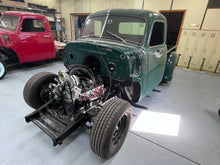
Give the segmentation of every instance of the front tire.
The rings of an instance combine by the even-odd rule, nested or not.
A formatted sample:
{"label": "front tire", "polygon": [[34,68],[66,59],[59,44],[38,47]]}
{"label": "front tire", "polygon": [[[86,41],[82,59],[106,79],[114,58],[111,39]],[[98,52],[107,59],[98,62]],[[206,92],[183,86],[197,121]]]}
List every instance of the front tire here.
{"label": "front tire", "polygon": [[48,72],[41,72],[31,77],[25,85],[23,92],[23,96],[26,103],[31,107],[35,109],[39,108],[41,106],[50,99],[49,96],[49,84],[52,83],[56,83],[56,81],[54,79],[58,77],[56,74]]}
{"label": "front tire", "polygon": [[117,153],[120,149],[126,137],[127,133],[129,129],[132,113],[131,105],[126,101],[118,98],[115,98],[108,100],[104,105],[97,116],[94,122],[93,126],[91,130],[90,141],[91,148],[96,154],[105,159],[107,159],[111,157]]}
{"label": "front tire", "polygon": [[2,79],[5,75],[7,71],[7,69],[6,65],[0,58],[0,79]]}

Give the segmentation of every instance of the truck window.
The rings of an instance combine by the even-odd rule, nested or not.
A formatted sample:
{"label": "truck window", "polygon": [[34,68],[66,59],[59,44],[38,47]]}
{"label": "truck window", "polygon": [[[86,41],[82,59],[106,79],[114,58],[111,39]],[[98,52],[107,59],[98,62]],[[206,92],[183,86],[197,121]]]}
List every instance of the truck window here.
{"label": "truck window", "polygon": [[83,31],[81,35],[83,37],[98,37],[100,36],[104,21],[105,21],[105,17],[102,16],[102,17],[91,18],[86,21]]}
{"label": "truck window", "polygon": [[164,43],[164,30],[165,26],[163,22],[155,22],[153,26],[153,28],[150,41],[150,46],[160,45]]}
{"label": "truck window", "polygon": [[4,15],[3,15],[0,20],[0,28],[3,28],[12,30],[16,30],[18,23],[19,18],[17,16],[11,15],[6,15],[8,14]]}
{"label": "truck window", "polygon": [[119,34],[123,34],[136,35],[144,35],[146,23],[134,22],[123,22],[119,23]]}
{"label": "truck window", "polygon": [[22,25],[22,30],[20,31],[25,32],[45,32],[45,29],[43,21],[39,19],[24,19]]}
{"label": "truck window", "polygon": [[141,17],[132,16],[128,16],[120,15],[119,16],[115,15],[110,15],[107,21],[105,28],[103,32],[102,38],[110,40],[114,40],[118,41],[120,40],[116,37],[114,36],[117,36],[121,38],[126,42],[134,44],[139,45],[143,44],[145,36],[146,26],[147,28],[147,23],[145,19]]}

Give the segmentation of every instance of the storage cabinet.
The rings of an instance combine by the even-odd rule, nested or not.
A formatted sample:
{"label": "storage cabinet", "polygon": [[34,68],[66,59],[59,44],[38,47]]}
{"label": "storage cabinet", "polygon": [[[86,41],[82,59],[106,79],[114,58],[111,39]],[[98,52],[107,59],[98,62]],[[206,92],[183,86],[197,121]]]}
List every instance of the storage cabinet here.
{"label": "storage cabinet", "polygon": [[193,55],[190,67],[192,68],[199,69],[200,69],[200,68],[202,64],[203,58],[202,58],[204,55],[205,51],[208,38],[208,32],[204,31],[197,31],[199,32],[198,35],[198,39],[196,43],[195,44],[195,50],[193,54],[192,53],[192,57]]}
{"label": "storage cabinet", "polygon": [[198,41],[199,31],[195,30],[190,30],[188,36],[184,42],[187,42],[185,43],[186,47],[185,45],[185,50],[183,50],[182,56],[180,61],[180,65],[183,66],[185,66],[185,68],[188,64],[191,56],[193,59],[193,55],[195,54],[196,49],[196,45]]}
{"label": "storage cabinet", "polygon": [[185,54],[188,43],[187,41],[189,40],[190,32],[188,30],[184,30],[183,29],[182,34],[180,38],[179,44],[177,48],[177,53],[180,54],[181,54],[178,65],[180,66],[183,65],[184,56]]}
{"label": "storage cabinet", "polygon": [[[220,32],[218,31],[198,30],[186,30],[186,29],[182,31],[182,35],[181,35],[179,44],[177,49],[177,53],[182,55],[181,56],[179,60],[178,66],[182,66],[187,67],[189,63],[190,58],[191,56],[191,61],[189,67],[190,68],[199,70],[202,66],[202,70],[207,71],[211,71],[213,72],[215,70],[219,60],[220,60]],[[220,65],[217,70],[218,73],[220,70]]]}

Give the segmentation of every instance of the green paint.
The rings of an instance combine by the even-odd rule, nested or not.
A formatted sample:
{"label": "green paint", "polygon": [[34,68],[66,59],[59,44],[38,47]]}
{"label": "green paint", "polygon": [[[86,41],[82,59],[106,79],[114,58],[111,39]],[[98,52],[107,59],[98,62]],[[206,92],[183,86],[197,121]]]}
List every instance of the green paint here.
{"label": "green paint", "polygon": [[[102,22],[95,21],[94,26],[94,33],[95,37],[83,37],[76,41],[68,43],[65,50],[65,56],[64,63],[66,67],[75,64],[84,64],[85,59],[89,56],[95,56],[101,63],[101,73],[108,76],[109,73],[106,66],[110,63],[114,63],[116,67],[115,71],[110,74],[112,78],[121,82],[129,81],[132,82],[138,82],[140,85],[140,89],[134,89],[136,90],[140,90],[139,100],[146,96],[152,89],[160,83],[163,78],[167,78],[168,81],[172,77],[172,73],[175,66],[176,54],[172,52],[167,55],[167,46],[164,41],[159,45],[150,37],[153,35],[162,34],[161,40],[166,41],[166,21],[165,17],[157,13],[143,10],[125,9],[115,9],[111,10],[105,10],[88,15],[87,21],[91,18],[94,19],[97,17],[106,17],[101,19]],[[104,31],[103,36],[101,36],[101,30],[104,24],[103,21],[107,16],[109,15],[106,21],[106,28],[111,25],[112,28],[108,30],[125,40],[127,39],[127,43],[125,43],[116,37],[112,36]],[[152,34],[155,22],[162,22],[164,30],[162,33],[159,33]],[[126,37],[133,36],[137,38],[142,37],[143,39],[142,44],[132,44]],[[137,20],[142,20],[142,22],[135,22],[134,19],[131,22],[127,19],[117,24],[117,20],[115,24],[115,18],[119,17],[131,18],[138,18]],[[158,50],[163,50],[163,55],[157,53]],[[159,25],[156,29],[158,33],[160,28]],[[84,29],[89,29],[84,27]],[[153,45],[155,46],[148,46]]]}

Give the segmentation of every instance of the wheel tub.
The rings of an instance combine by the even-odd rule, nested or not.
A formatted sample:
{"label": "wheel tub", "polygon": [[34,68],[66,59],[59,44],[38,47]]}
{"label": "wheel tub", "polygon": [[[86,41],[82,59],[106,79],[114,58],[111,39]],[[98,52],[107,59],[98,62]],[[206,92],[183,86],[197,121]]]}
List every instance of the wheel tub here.
{"label": "wheel tub", "polygon": [[[108,65],[111,64],[115,65],[115,71],[111,72],[110,73],[112,78],[115,79],[122,81],[130,80],[133,78],[132,71],[133,70],[131,65],[130,62],[132,60],[130,55],[134,52],[134,50],[127,47],[120,47],[116,45],[107,44],[101,43],[86,42],[80,41],[74,41],[76,42],[68,43],[65,49],[65,53],[64,64],[67,68],[72,65],[77,64],[85,64],[85,60],[89,57],[92,57],[96,59],[100,62],[101,66],[101,73],[104,75],[109,75],[109,73],[107,69]],[[94,61],[90,61],[91,64]]]}

